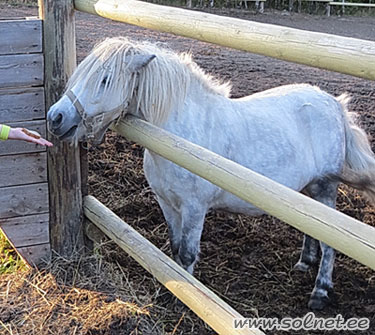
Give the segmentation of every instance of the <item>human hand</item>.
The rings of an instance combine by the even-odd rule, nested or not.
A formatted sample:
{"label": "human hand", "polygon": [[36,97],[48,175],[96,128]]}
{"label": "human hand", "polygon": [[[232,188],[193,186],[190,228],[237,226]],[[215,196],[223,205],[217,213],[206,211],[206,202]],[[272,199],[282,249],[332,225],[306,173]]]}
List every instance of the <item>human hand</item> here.
{"label": "human hand", "polygon": [[37,132],[28,130],[24,128],[11,128],[8,137],[8,139],[19,140],[27,141],[28,142],[50,147],[54,145],[50,142],[42,138]]}

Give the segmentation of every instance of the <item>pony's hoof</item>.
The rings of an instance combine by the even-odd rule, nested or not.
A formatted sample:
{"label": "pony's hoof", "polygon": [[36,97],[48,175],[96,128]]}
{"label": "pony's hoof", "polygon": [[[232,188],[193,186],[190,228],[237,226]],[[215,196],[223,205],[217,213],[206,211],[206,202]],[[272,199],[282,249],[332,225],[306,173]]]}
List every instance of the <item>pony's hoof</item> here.
{"label": "pony's hoof", "polygon": [[330,299],[326,296],[312,296],[309,301],[308,306],[309,309],[319,311],[324,309],[330,303]]}
{"label": "pony's hoof", "polygon": [[295,270],[303,272],[307,272],[310,268],[310,265],[302,261],[298,261],[295,265],[294,268]]}

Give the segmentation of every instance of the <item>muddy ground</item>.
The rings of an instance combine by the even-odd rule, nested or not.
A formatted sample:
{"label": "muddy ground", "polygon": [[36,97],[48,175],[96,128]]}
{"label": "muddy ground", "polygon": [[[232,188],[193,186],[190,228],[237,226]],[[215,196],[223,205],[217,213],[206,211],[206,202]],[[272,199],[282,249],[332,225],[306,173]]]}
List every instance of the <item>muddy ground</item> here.
{"label": "muddy ground", "polygon": [[[306,273],[293,272],[293,265],[297,262],[303,234],[269,216],[255,218],[223,213],[211,212],[207,217],[201,245],[201,260],[196,268],[195,276],[243,315],[247,317],[259,316],[268,317],[304,316],[308,311],[307,304],[316,274],[316,269]],[[124,35],[133,38],[165,42],[170,47],[179,51],[190,51],[197,63],[209,73],[232,82],[233,86],[232,97],[239,97],[280,85],[295,83],[308,83],[316,85],[334,95],[348,92],[352,97],[350,109],[358,113],[360,122],[366,131],[375,138],[375,83],[370,81],[251,54],[114,22],[85,14],[77,13],[77,54],[79,62],[96,43],[106,37]],[[165,221],[142,172],[142,148],[110,133],[103,145],[89,150],[89,191],[166,253],[170,254]],[[316,315],[327,317],[342,314],[345,318],[356,317],[367,317],[371,319],[371,329],[360,334],[375,334],[375,272],[339,253],[334,271],[335,295],[330,306]],[[136,263],[113,246],[107,247],[106,258],[120,264],[127,273],[130,283],[142,281],[144,293],[154,297],[155,319],[162,309],[164,314],[160,319],[164,332],[174,334],[213,334],[211,330],[190,311],[177,309],[168,292],[157,283]],[[262,22],[371,40],[375,41],[375,17],[328,17],[269,11],[262,15],[255,15],[253,11],[225,10],[214,10],[216,14],[232,16]],[[375,226],[374,208],[370,207],[360,195],[343,186],[339,191],[338,207],[341,211],[366,223]],[[16,16],[37,14],[35,8],[0,6],[0,16]],[[123,332],[113,330],[110,334],[119,334]],[[323,332],[315,331],[308,334],[319,334]],[[279,334],[269,330],[267,334]]]}

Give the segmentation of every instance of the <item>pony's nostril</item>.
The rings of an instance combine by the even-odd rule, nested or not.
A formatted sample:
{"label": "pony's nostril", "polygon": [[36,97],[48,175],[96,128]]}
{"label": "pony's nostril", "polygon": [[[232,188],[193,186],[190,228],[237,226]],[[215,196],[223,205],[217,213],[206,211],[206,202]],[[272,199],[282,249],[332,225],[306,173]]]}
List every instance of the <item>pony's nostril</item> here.
{"label": "pony's nostril", "polygon": [[60,124],[61,125],[63,118],[62,114],[60,113],[58,113],[54,120],[52,122],[52,127],[55,129],[59,128]]}

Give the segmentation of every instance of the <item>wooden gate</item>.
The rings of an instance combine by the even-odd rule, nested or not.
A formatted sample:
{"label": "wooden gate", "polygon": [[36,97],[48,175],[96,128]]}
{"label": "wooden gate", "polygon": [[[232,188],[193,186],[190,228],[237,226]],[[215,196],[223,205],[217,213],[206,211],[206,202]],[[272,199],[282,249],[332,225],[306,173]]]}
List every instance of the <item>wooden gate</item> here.
{"label": "wooden gate", "polygon": [[[50,254],[49,233],[49,210],[46,148],[37,145],[19,141],[8,140],[0,143],[0,227],[24,259],[31,264],[39,264],[43,258],[49,258]],[[44,137],[46,134],[44,88],[42,34],[42,20],[32,19],[0,20],[0,124],[6,124],[15,127],[25,127],[38,132]]]}

